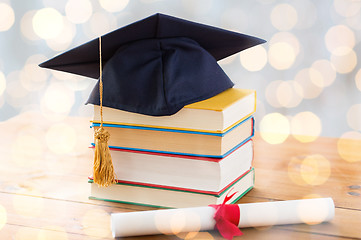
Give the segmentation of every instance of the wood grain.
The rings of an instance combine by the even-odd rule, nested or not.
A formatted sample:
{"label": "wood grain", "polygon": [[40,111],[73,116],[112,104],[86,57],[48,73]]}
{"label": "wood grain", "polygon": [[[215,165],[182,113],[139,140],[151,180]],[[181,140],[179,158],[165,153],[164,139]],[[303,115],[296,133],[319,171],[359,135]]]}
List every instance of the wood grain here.
{"label": "wood grain", "polygon": [[[112,239],[109,227],[109,217],[111,213],[118,212],[141,211],[152,209],[146,207],[92,200],[88,200],[89,190],[87,178],[92,168],[92,151],[87,148],[92,138],[89,119],[72,117],[56,120],[49,119],[39,113],[27,112],[0,124],[0,131],[5,138],[0,138],[0,208],[4,209],[5,217],[0,215],[0,239],[36,239],[40,236],[44,239]],[[235,239],[361,239],[361,232],[359,227],[361,223],[361,167],[360,162],[347,162],[340,157],[337,151],[337,139],[322,137],[311,143],[301,143],[290,136],[284,143],[276,145],[267,144],[257,133],[255,139],[255,152],[256,184],[254,189],[238,202],[243,203],[298,199],[309,197],[333,197],[336,207],[335,218],[329,223],[314,225],[302,224],[243,229],[244,235]],[[124,239],[218,239],[223,239],[216,231],[196,233],[185,233],[174,236],[159,235]],[[57,128],[74,135],[77,141],[70,141],[70,146],[66,144],[67,137],[58,131],[58,138],[53,139],[52,135]],[[306,158],[321,160],[319,165],[306,164]]]}

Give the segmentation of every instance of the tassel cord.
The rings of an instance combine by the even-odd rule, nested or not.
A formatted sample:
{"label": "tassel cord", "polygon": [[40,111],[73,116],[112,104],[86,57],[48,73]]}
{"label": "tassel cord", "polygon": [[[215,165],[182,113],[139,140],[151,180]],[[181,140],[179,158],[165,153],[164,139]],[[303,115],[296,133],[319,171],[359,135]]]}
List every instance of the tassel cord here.
{"label": "tassel cord", "polygon": [[94,160],[93,169],[93,176],[94,182],[99,186],[103,187],[107,187],[111,185],[116,182],[112,160],[110,152],[108,145],[108,142],[110,135],[103,127],[103,111],[102,104],[103,92],[102,69],[102,64],[101,41],[101,37],[99,37],[99,54],[100,70],[99,85],[100,107],[101,123],[99,128],[94,132],[95,144]]}

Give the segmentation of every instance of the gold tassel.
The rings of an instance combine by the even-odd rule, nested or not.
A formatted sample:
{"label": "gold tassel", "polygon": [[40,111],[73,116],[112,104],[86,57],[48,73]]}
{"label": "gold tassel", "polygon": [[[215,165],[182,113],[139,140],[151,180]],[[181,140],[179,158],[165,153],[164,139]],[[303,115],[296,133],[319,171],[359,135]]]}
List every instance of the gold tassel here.
{"label": "gold tassel", "polygon": [[99,37],[99,45],[100,67],[99,89],[100,97],[100,109],[101,121],[100,128],[96,130],[94,134],[95,142],[95,150],[93,170],[93,181],[99,186],[103,187],[107,187],[116,182],[112,160],[110,152],[108,145],[108,141],[111,135],[103,128],[103,120],[102,101],[103,93],[102,70],[101,37]]}
{"label": "gold tassel", "polygon": [[114,170],[109,148],[107,143],[109,139],[110,135],[103,127],[96,130],[94,135],[95,139],[95,150],[93,174],[93,179],[96,184],[103,187],[107,187],[116,182],[114,175]]}

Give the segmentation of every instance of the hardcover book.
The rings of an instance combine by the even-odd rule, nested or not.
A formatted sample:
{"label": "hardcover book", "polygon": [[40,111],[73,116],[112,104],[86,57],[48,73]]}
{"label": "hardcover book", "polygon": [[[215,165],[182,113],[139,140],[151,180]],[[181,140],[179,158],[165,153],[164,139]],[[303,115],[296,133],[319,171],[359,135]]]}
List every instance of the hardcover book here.
{"label": "hardcover book", "polygon": [[159,153],[139,151],[119,149],[111,149],[111,152],[115,173],[119,181],[134,184],[152,184],[170,187],[183,188],[212,192],[219,192],[236,179],[242,174],[251,168],[253,157],[253,141],[249,140],[230,154],[223,158],[196,157],[194,156],[178,155]]}
{"label": "hardcover book", "polygon": [[228,193],[236,193],[226,204],[231,204],[236,202],[243,196],[253,188],[255,175],[254,174],[254,170],[253,168],[239,177],[237,181],[233,183],[221,192],[213,193],[208,193],[200,191],[196,191],[189,189],[182,189],[168,188],[150,185],[139,185],[119,182],[107,188],[103,188],[99,187],[90,180],[91,186],[91,194],[90,199],[102,200],[116,202],[155,207],[172,208],[181,208],[203,206],[211,204],[221,204]]}
{"label": "hardcover book", "polygon": [[[254,136],[254,117],[249,117],[236,125],[224,133],[214,133],[194,131],[181,130],[161,128],[155,128],[125,125],[103,124],[103,127],[109,132],[111,136],[108,142],[110,148],[114,148],[134,150],[186,155],[221,158],[226,156]],[[94,123],[92,125],[95,131],[98,128],[100,124]]]}
{"label": "hardcover book", "polygon": [[[256,109],[256,92],[253,90],[231,88],[211,98],[202,101],[187,105],[175,114],[168,116],[157,116],[157,117],[130,112],[107,107],[103,107],[103,113],[104,123],[113,124],[127,125],[151,127],[159,127],[173,129],[182,129],[196,131],[216,132],[221,133],[226,131],[233,126],[242,121],[254,113]],[[100,110],[98,105],[94,105],[94,114],[93,123],[100,123]]]}

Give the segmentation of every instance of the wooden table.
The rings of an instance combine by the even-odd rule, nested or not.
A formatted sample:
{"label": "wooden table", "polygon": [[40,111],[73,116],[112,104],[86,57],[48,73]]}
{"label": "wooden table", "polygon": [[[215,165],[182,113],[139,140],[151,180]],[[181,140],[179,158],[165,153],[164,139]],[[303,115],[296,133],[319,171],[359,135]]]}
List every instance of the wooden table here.
{"label": "wooden table", "polygon": [[[112,239],[110,231],[110,213],[147,210],[151,208],[92,200],[88,199],[90,188],[86,178],[91,172],[93,152],[87,148],[92,137],[88,119],[71,117],[57,119],[53,116],[45,117],[39,113],[27,112],[0,124],[0,157],[1,161],[0,180],[0,239]],[[244,235],[236,239],[361,239],[361,161],[349,162],[342,159],[337,152],[337,139],[329,138],[319,138],[311,143],[301,143],[290,137],[283,143],[278,145],[267,144],[257,133],[255,140],[255,155],[254,164],[256,171],[256,187],[238,202],[241,203],[299,199],[307,197],[333,197],[336,206],[335,217],[332,222],[315,225],[304,224],[243,229]],[[216,231],[191,234],[181,234],[169,236],[162,235],[133,238],[128,239],[193,239],[222,239]],[[306,161],[310,157],[315,161]],[[354,154],[361,155],[357,150]]]}

